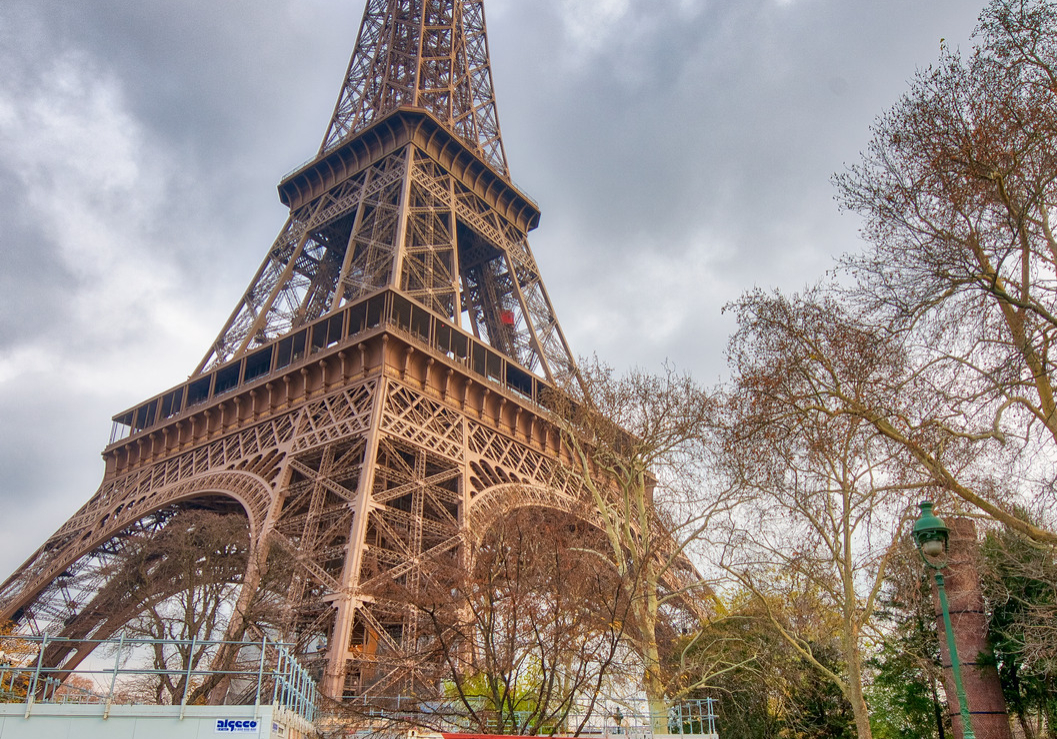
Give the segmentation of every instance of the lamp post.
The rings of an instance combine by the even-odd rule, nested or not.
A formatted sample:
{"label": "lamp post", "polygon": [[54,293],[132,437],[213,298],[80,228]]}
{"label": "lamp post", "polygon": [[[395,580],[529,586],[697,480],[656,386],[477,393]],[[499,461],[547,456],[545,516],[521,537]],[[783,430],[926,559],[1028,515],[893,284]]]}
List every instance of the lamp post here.
{"label": "lamp post", "polygon": [[958,698],[964,739],[975,739],[970,717],[967,700],[962,681],[961,668],[951,622],[943,575],[941,571],[948,563],[948,529],[944,522],[932,512],[933,505],[932,501],[922,501],[920,505],[920,514],[913,528],[913,538],[925,564],[933,570],[941,606],[953,678]]}

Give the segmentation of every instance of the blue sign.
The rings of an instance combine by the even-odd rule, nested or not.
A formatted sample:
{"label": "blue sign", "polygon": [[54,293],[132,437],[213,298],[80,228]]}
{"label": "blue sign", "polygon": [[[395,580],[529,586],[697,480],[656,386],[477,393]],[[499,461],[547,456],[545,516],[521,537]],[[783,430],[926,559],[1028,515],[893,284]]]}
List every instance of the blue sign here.
{"label": "blue sign", "polygon": [[250,719],[216,719],[215,733],[231,733],[254,734],[258,734],[260,724],[258,720]]}

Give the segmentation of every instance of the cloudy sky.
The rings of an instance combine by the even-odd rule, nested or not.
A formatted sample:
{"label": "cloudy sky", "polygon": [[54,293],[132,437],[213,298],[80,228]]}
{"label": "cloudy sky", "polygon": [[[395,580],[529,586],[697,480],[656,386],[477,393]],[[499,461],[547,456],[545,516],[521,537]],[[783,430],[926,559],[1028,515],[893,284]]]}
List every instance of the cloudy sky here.
{"label": "cloudy sky", "polygon": [[[2,0],[0,11],[0,577],[4,578],[96,490],[112,415],[182,380],[195,367],[241,294],[286,217],[274,190],[281,177],[314,154],[327,124],[362,14],[363,0]],[[914,72],[936,60],[941,42],[966,49],[982,0],[487,0],[489,39],[504,142],[513,177],[540,205],[544,216],[530,240],[560,320],[576,354],[595,353],[616,366],[658,369],[666,358],[710,385],[722,379],[729,322],[720,307],[752,286],[795,290],[819,278],[841,252],[858,248],[856,218],[838,213],[829,179],[866,145],[872,119],[897,100]]]}

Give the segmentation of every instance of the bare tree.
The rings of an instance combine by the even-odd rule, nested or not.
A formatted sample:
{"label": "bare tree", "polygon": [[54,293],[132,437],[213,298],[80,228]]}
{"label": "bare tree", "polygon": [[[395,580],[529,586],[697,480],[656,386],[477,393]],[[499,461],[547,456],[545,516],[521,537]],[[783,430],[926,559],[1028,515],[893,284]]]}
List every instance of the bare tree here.
{"label": "bare tree", "polygon": [[494,523],[476,545],[469,568],[459,556],[435,558],[424,581],[412,584],[390,581],[377,595],[389,602],[417,611],[423,652],[415,657],[421,664],[436,664],[435,679],[459,705],[475,730],[482,733],[539,734],[564,733],[579,734],[590,717],[603,686],[620,668],[624,652],[623,639],[636,583],[620,576],[598,552],[606,544],[600,533],[579,516],[550,509],[523,508]]}
{"label": "bare tree", "polygon": [[[910,455],[855,410],[857,402],[880,405],[885,390],[902,382],[905,365],[894,345],[847,317],[837,305],[818,295],[791,299],[752,292],[733,305],[739,326],[728,351],[734,374],[726,417],[723,469],[750,503],[735,517],[722,564],[744,589],[754,594],[778,633],[815,669],[838,687],[852,707],[859,738],[872,736],[864,691],[864,653],[870,640],[881,637],[876,621],[879,599],[900,532],[905,529],[914,493],[922,483],[904,472]],[[840,648],[839,669],[816,653],[820,620],[827,620]],[[800,620],[788,617],[790,607],[805,616]],[[797,600],[808,598],[807,608],[796,607]]]}
{"label": "bare tree", "polygon": [[[861,162],[836,179],[843,206],[865,216],[866,254],[849,256],[844,264],[859,280],[854,296],[894,332],[906,332],[918,374],[938,403],[927,423],[939,444],[973,439],[983,454],[996,454],[996,446],[1022,463],[1012,473],[1023,476],[1020,504],[1051,499],[1055,474],[1051,461],[1057,434],[1054,340],[1057,336],[1057,243],[1051,223],[1057,202],[1057,7],[1047,0],[992,0],[982,13],[969,59],[945,49],[937,65],[919,73],[902,99],[876,122],[871,143]],[[986,487],[950,473],[936,449],[917,443],[914,429],[900,428],[900,419],[866,408],[862,415],[885,434],[905,445],[940,486],[1036,541],[1057,542],[1051,517],[1039,526],[1016,514],[1005,489],[992,496]],[[1036,515],[1048,507],[1039,502]]]}
{"label": "bare tree", "polygon": [[707,619],[711,593],[687,558],[688,550],[717,517],[734,505],[728,497],[713,494],[707,479],[708,443],[716,408],[713,398],[690,378],[669,366],[658,376],[635,370],[619,378],[613,369],[595,360],[581,362],[581,394],[557,404],[557,417],[564,419],[563,438],[579,470],[608,545],[607,556],[622,578],[633,578],[639,583],[638,596],[632,600],[627,636],[642,665],[642,683],[656,732],[667,732],[667,700],[693,689],[698,681],[677,680],[666,668],[664,632],[673,633],[672,618]]}
{"label": "bare tree", "polygon": [[241,513],[178,507],[172,511],[160,512],[158,523],[141,536],[131,538],[109,565],[115,583],[121,584],[139,602],[138,613],[125,624],[123,631],[128,636],[155,640],[150,647],[150,661],[157,673],[139,690],[149,692],[151,700],[160,703],[178,703],[187,695],[194,701],[217,681],[188,681],[188,674],[206,667],[218,654],[217,641],[224,639],[249,554],[248,520]]}

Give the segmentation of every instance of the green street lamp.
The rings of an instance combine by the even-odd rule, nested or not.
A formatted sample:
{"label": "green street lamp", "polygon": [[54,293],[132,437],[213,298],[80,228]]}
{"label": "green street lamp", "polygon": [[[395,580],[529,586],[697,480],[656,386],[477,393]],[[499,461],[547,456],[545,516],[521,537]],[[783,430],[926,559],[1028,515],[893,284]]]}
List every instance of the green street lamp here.
{"label": "green street lamp", "polygon": [[920,505],[921,512],[913,528],[913,538],[925,564],[933,570],[940,601],[951,663],[952,673],[959,703],[964,739],[975,739],[970,717],[967,700],[962,681],[961,668],[952,628],[942,569],[948,564],[948,548],[949,528],[932,511],[934,504],[930,501],[922,501]]}

